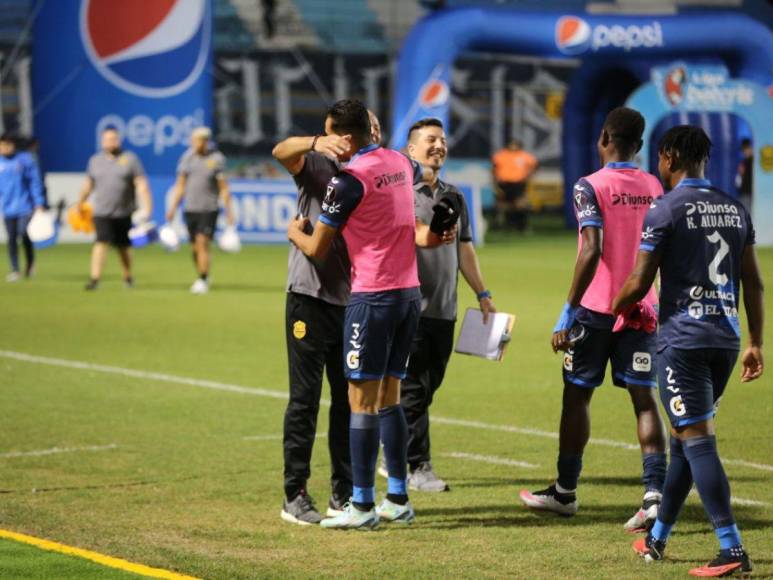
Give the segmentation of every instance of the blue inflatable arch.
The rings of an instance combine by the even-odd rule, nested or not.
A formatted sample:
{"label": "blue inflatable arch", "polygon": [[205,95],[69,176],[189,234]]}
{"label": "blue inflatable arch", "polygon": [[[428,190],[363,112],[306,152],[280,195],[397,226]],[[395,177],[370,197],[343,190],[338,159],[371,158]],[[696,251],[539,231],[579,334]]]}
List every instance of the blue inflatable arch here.
{"label": "blue inflatable arch", "polygon": [[[530,12],[503,8],[449,8],[432,13],[417,24],[406,39],[399,58],[393,114],[392,146],[398,148],[405,144],[407,129],[418,119],[430,116],[449,122],[449,78],[452,65],[460,54],[466,51],[502,52],[548,57],[580,58],[584,61],[572,79],[564,108],[562,166],[567,199],[571,199],[571,188],[576,179],[595,170],[591,145],[598,134],[599,121],[611,107],[625,101],[626,95],[603,94],[598,88],[611,77],[621,79],[621,90],[633,91],[635,84],[647,82],[651,68],[677,59],[690,62],[725,64],[733,77],[748,79],[766,87],[773,84],[773,35],[763,24],[742,14],[723,12],[708,12],[662,16],[598,15]],[[567,203],[569,221],[575,219]]]}

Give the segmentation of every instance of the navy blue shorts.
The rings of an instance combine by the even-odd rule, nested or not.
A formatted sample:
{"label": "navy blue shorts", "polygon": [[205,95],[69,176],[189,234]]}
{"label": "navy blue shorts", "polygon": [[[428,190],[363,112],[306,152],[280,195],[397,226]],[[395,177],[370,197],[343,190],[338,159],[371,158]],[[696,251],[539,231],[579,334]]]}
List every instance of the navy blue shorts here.
{"label": "navy blue shorts", "polygon": [[[611,363],[613,383],[617,387],[638,386],[653,388],[657,387],[655,362],[656,354],[656,334],[637,330],[627,329],[620,332],[613,333],[611,329],[611,316],[609,328],[592,327],[580,322],[575,323],[570,334],[578,334],[582,337],[564,354],[563,371],[564,380],[580,387],[594,388],[600,386],[604,381],[607,363]],[[579,313],[578,318],[582,321],[583,317]]]}
{"label": "navy blue shorts", "polygon": [[353,380],[376,380],[388,375],[402,379],[405,378],[412,341],[417,330],[421,309],[421,300],[418,288],[379,292],[353,293],[345,311],[344,328],[344,370],[347,378]]}
{"label": "navy blue shorts", "polygon": [[713,417],[738,357],[738,351],[734,349],[701,349],[689,350],[667,347],[658,354],[658,377],[660,398],[673,427],[679,427],[701,422]]}

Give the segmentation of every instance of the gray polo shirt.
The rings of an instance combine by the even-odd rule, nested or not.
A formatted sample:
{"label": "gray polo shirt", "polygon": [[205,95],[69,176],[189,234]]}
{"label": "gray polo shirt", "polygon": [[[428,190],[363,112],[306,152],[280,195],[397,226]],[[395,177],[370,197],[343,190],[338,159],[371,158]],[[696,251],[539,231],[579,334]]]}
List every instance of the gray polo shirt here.
{"label": "gray polo shirt", "polygon": [[[341,235],[337,233],[324,263],[316,264],[293,245],[290,245],[288,272],[287,291],[315,297],[334,305],[345,306],[348,302],[350,294],[350,263],[345,243]],[[308,218],[313,226],[323,211],[321,207],[330,179],[338,173],[339,167],[337,163],[316,152],[306,154],[303,169],[294,178],[298,191],[298,213]],[[311,228],[306,232],[311,233]]]}
{"label": "gray polo shirt", "polygon": [[177,173],[186,177],[185,196],[185,212],[217,212],[219,195],[218,179],[223,173],[225,165],[225,157],[218,150],[212,150],[203,155],[199,155],[193,149],[188,149],[182,156],[178,164]]}
{"label": "gray polo shirt", "polygon": [[121,218],[130,216],[135,208],[135,192],[134,179],[145,174],[141,163],[134,153],[127,151],[121,151],[116,157],[103,151],[96,154],[91,157],[88,164],[87,173],[94,183],[94,189],[92,197],[93,215],[99,217]]}
{"label": "gray polo shirt", "polygon": [[419,183],[414,186],[415,209],[416,217],[425,223],[430,225],[433,215],[432,209],[440,197],[449,193],[458,196],[462,210],[459,221],[457,239],[455,243],[434,248],[417,248],[417,260],[422,299],[422,317],[454,321],[457,316],[457,288],[459,265],[459,243],[472,241],[472,235],[467,207],[463,194],[454,186],[438,179],[435,190],[427,183]]}

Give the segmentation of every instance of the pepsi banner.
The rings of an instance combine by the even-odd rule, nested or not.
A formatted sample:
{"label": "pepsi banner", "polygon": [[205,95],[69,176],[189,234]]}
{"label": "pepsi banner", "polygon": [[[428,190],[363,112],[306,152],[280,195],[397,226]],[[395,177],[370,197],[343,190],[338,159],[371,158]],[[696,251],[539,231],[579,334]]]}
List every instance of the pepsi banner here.
{"label": "pepsi banner", "polygon": [[138,153],[148,174],[173,174],[179,157],[187,147],[191,130],[198,125],[211,125],[212,109],[212,9],[211,0],[56,0],[43,3],[34,23],[32,78],[35,134],[40,140],[42,161],[49,172],[83,171],[89,158],[99,147],[99,134],[107,127],[117,128],[123,136],[126,147]]}

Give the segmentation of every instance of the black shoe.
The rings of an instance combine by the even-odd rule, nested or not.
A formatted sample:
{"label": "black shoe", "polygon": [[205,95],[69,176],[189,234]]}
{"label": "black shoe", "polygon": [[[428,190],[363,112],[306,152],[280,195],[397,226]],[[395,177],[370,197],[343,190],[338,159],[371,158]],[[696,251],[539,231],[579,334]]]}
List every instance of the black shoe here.
{"label": "black shoe", "polygon": [[135,284],[133,278],[129,277],[124,279],[124,284],[125,288],[130,289],[134,288]]}
{"label": "black shoe", "polygon": [[752,564],[748,555],[742,547],[730,549],[730,555],[723,555],[721,551],[717,557],[706,565],[689,570],[689,574],[693,576],[706,577],[720,577],[729,576],[739,572],[743,575],[752,572]]}
{"label": "black shoe", "polygon": [[532,492],[525,490],[521,490],[519,495],[522,502],[528,507],[533,509],[549,511],[567,517],[575,515],[578,509],[578,504],[575,493],[568,494],[557,492],[555,484],[543,490]]}
{"label": "black shoe", "polygon": [[637,539],[632,546],[634,550],[648,562],[663,560],[666,546],[666,541],[657,540],[649,533],[646,537]]}
{"label": "black shoe", "polygon": [[89,291],[93,291],[97,289],[99,285],[99,281],[97,280],[92,279],[85,285],[84,290]]}
{"label": "black shoe", "polygon": [[333,493],[329,499],[328,508],[326,512],[326,517],[330,518],[339,516],[343,514],[345,508],[345,504],[350,501],[349,497],[344,498],[337,495],[338,494]]}
{"label": "black shoe", "polygon": [[307,495],[305,491],[301,491],[292,501],[284,501],[281,517],[284,521],[300,525],[312,525],[319,524],[322,518],[316,509],[312,498]]}

